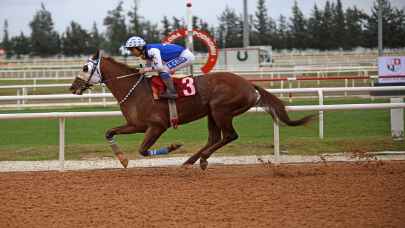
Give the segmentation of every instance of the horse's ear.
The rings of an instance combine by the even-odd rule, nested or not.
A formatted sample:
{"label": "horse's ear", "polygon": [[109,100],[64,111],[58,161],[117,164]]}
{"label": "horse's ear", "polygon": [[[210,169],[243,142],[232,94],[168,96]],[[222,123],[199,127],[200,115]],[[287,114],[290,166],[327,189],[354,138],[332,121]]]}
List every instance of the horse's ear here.
{"label": "horse's ear", "polygon": [[93,55],[93,59],[96,59],[94,60],[99,59],[100,55],[100,51],[98,48],[94,56]]}

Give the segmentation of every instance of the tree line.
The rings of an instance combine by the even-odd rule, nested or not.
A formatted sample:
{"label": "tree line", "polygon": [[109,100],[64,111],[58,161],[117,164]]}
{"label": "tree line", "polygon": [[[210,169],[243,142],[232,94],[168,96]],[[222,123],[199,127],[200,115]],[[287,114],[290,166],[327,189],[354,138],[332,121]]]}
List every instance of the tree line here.
{"label": "tree line", "polygon": [[[359,9],[355,6],[344,8],[340,0],[326,2],[324,6],[320,7],[315,3],[309,16],[304,16],[296,0],[292,8],[292,15],[288,18],[281,14],[276,20],[270,16],[265,0],[257,0],[257,4],[254,14],[249,17],[250,44],[254,46],[259,45],[269,45],[278,50],[285,49],[350,50],[358,47],[375,48],[378,44],[377,36],[378,30],[378,1],[375,0],[369,14]],[[91,54],[98,48],[103,49],[114,55],[119,54],[119,48],[130,35],[140,35],[148,42],[159,42],[170,32],[185,26],[185,22],[183,18],[164,16],[159,23],[153,23],[140,14],[138,1],[134,0],[133,6],[128,10],[124,10],[122,1],[113,9],[108,11],[103,21],[105,32],[100,32],[95,21],[90,31],[83,28],[79,23],[72,21],[63,33],[59,34],[55,30],[51,12],[46,9],[43,2],[30,23],[31,34],[28,36],[21,32],[19,36],[9,37],[8,30],[8,20],[4,21],[3,37],[0,46],[7,50],[7,57],[25,55],[42,56],[63,55],[70,56]],[[194,28],[208,31],[215,39],[220,48],[243,47],[243,18],[242,14],[227,6],[218,17],[219,24],[215,26],[210,25],[198,16],[193,16],[193,24]],[[396,48],[405,47],[405,10],[393,7],[388,0],[382,0],[384,48]],[[195,51],[205,52],[206,48],[201,42],[195,42],[194,47]],[[180,43],[184,45],[184,39]]]}

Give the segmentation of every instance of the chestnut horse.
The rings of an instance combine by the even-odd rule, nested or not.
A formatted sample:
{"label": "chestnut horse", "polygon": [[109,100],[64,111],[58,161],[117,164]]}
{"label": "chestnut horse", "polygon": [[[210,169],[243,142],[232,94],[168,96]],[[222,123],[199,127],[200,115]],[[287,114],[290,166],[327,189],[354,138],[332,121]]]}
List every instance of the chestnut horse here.
{"label": "chestnut horse", "polygon": [[[207,144],[185,161],[184,165],[192,165],[200,158],[200,168],[206,169],[208,164],[207,160],[215,151],[238,138],[232,122],[234,117],[245,112],[256,105],[263,107],[272,117],[280,120],[290,126],[303,125],[311,120],[312,115],[296,120],[290,120],[282,101],[264,89],[235,74],[227,72],[219,72],[217,73],[210,73],[203,76],[193,77],[198,95],[176,98],[178,113],[179,124],[184,124],[207,116],[209,134]],[[168,100],[164,99],[157,100],[153,99],[150,81],[138,73],[138,69],[132,68],[109,57],[102,57],[98,50],[83,67],[82,71],[72,84],[70,90],[75,94],[81,94],[94,84],[105,83],[115,98],[119,102],[120,108],[126,120],[126,124],[107,130],[105,137],[111,144],[113,150],[125,168],[129,162],[114,141],[114,136],[120,134],[144,133],[144,138],[138,152],[144,156],[154,155],[149,149],[164,132],[171,126],[169,117]],[[167,153],[181,145],[173,145],[163,150]]]}

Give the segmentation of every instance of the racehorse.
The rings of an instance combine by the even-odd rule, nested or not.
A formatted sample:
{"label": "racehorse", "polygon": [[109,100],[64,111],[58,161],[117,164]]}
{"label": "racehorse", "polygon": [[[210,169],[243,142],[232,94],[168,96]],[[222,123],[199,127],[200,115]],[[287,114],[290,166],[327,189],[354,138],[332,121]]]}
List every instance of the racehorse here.
{"label": "racehorse", "polygon": [[[208,165],[207,159],[217,150],[227,144],[237,139],[238,135],[233,126],[232,122],[234,117],[245,112],[255,106],[261,106],[274,118],[278,119],[290,126],[302,125],[310,121],[314,115],[306,116],[297,120],[291,120],[282,101],[264,89],[235,74],[228,72],[207,73],[202,76],[193,77],[194,85],[197,95],[177,98],[175,102],[178,110],[179,124],[184,124],[207,116],[209,135],[207,144],[190,157],[183,165],[193,165],[199,158],[201,167],[204,171]],[[114,136],[121,134],[144,133],[144,138],[138,152],[145,157],[151,155],[149,149],[164,132],[171,126],[167,99],[154,100],[150,80],[138,73],[139,69],[130,67],[107,56],[102,56],[98,50],[87,62],[72,84],[70,89],[73,94],[81,95],[86,90],[97,83],[104,83],[109,89],[119,104],[127,124],[107,130],[105,137],[111,144],[113,150],[123,166],[127,167],[128,161],[124,154],[114,142]],[[173,145],[169,147],[168,152],[177,148],[181,145]]]}

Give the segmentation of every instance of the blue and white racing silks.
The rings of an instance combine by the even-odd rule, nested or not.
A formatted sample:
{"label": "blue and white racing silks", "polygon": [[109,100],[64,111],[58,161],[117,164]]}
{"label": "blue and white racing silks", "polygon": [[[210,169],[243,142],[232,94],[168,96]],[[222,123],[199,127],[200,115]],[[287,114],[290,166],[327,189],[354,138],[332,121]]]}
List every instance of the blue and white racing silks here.
{"label": "blue and white racing silks", "polygon": [[[147,57],[147,59],[149,59],[148,56],[152,57],[155,51],[152,50],[155,49],[159,50],[161,58],[164,62],[167,62],[181,55],[181,54],[185,49],[185,48],[179,45],[173,44],[148,44],[145,46]],[[148,55],[151,54],[152,54],[152,56]]]}
{"label": "blue and white racing silks", "polygon": [[168,73],[172,70],[176,70],[182,68],[191,64],[194,59],[194,55],[187,49],[179,45],[173,44],[147,44],[145,47],[145,56],[147,61],[147,65],[152,66],[153,70],[160,72],[168,72]]}

